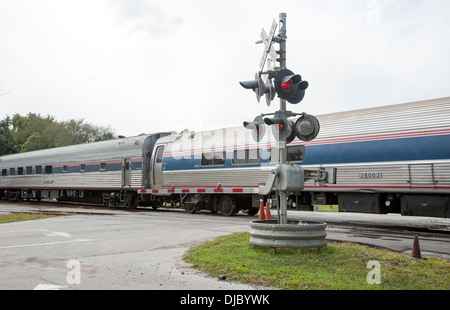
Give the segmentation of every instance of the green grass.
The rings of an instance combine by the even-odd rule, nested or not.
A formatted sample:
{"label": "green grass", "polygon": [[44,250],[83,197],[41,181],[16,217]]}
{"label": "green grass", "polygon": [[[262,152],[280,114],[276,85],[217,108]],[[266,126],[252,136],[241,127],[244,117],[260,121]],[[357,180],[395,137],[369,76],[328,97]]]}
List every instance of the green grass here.
{"label": "green grass", "polygon": [[[222,237],[189,250],[184,257],[185,261],[192,263],[194,268],[199,269],[213,277],[225,274],[228,280],[289,290],[357,290],[361,289],[392,290],[450,290],[450,262],[444,259],[432,258],[417,260],[411,258],[407,255],[350,243],[329,243],[321,254],[315,249],[277,249],[277,253],[272,253],[270,249],[249,245],[250,233],[237,233]],[[367,284],[367,276],[372,269],[367,268],[367,262],[377,260],[380,264],[381,284]]]}
{"label": "green grass", "polygon": [[65,215],[65,213],[44,214],[40,213],[10,213],[12,214],[0,215],[0,224],[5,223],[13,222],[26,221],[40,219],[48,218],[58,216]]}

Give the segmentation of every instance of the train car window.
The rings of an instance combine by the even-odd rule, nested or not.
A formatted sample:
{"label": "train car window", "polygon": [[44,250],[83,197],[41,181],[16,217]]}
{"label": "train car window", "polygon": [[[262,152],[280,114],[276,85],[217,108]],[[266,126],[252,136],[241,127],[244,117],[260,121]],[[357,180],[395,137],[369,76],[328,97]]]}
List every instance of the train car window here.
{"label": "train car window", "polygon": [[36,166],[35,169],[35,174],[42,174],[42,166]]}
{"label": "train car window", "polygon": [[163,159],[164,149],[164,147],[159,147],[157,151],[156,158],[156,163],[162,163]]}
{"label": "train car window", "polygon": [[100,166],[100,170],[106,170],[106,163],[101,163]]}
{"label": "train car window", "polygon": [[26,169],[26,174],[28,175],[32,175],[33,173],[32,167],[31,166],[27,166]]}
{"label": "train car window", "polygon": [[260,149],[246,149],[244,150],[234,150],[233,155],[232,164],[235,165],[256,164],[260,164],[261,162]]}
{"label": "train car window", "polygon": [[246,164],[247,162],[248,154],[248,150],[235,150],[233,154],[232,164],[235,165]]}
{"label": "train car window", "polygon": [[290,162],[294,162],[303,161],[304,159],[305,146],[303,145],[298,145],[294,146],[288,146],[287,149],[287,161]]}
{"label": "train car window", "polygon": [[14,176],[15,174],[15,168],[10,168],[10,176]]}
{"label": "train car window", "polygon": [[248,158],[247,163],[250,164],[257,164],[261,163],[260,149],[249,149],[248,152]]}
{"label": "train car window", "polygon": [[225,165],[226,153],[225,151],[222,151],[218,152],[212,152],[202,153],[201,166],[221,166]]}
{"label": "train car window", "polygon": [[23,175],[24,174],[24,170],[23,167],[18,167],[18,175]]}
{"label": "train car window", "polygon": [[7,176],[7,169],[2,169],[2,176]]}
{"label": "train car window", "polygon": [[52,166],[51,165],[47,165],[46,167],[45,165],[45,174],[52,174]]}
{"label": "train car window", "polygon": [[80,171],[85,171],[86,169],[86,164],[81,164],[80,167]]}
{"label": "train car window", "polygon": [[[303,145],[296,145],[294,146],[288,146],[287,149],[287,161],[290,162],[300,162],[304,160],[305,146]],[[279,162],[279,149],[277,148],[272,148],[271,151],[270,158],[270,162]]]}
{"label": "train car window", "polygon": [[62,171],[64,172],[68,172],[68,166],[66,165],[64,165]]}

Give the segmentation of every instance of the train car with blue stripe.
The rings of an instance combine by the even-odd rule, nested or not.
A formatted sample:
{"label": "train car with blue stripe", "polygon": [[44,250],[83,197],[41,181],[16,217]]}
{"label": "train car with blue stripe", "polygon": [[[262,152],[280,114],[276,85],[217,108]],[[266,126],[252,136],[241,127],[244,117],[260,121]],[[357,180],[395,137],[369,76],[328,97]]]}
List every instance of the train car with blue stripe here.
{"label": "train car with blue stripe", "polygon": [[137,190],[149,185],[149,176],[151,157],[155,143],[161,137],[170,133],[156,133],[154,134],[63,147],[16,154],[0,157],[0,199],[17,200],[24,199],[28,200],[55,199],[62,201],[103,204],[108,206],[127,207],[136,207],[138,197]]}
{"label": "train car with blue stripe", "polygon": [[286,146],[281,145],[273,138],[270,128],[266,128],[266,135],[256,143],[250,131],[242,126],[196,132],[186,131],[174,134],[161,133],[11,155],[0,157],[0,199],[34,199],[53,198],[70,201],[102,203],[109,206],[134,207],[139,204],[156,208],[167,202],[182,204],[189,213],[204,209],[228,215],[241,211],[252,215],[258,212],[261,199],[274,198],[275,189],[267,196],[260,196],[259,186],[265,185],[272,170],[279,162],[279,147],[287,147],[288,162],[299,165],[310,171],[322,168],[337,168],[336,181],[330,184],[311,179],[307,180],[303,191],[289,194],[289,204],[301,210],[312,210],[314,205],[339,204],[339,211],[375,213],[400,212],[404,215],[448,217],[450,212],[450,98],[439,99],[335,113],[318,116],[320,123],[320,133],[314,141],[304,142],[296,140]]}
{"label": "train car with blue stripe", "polygon": [[[306,182],[304,191],[290,194],[289,202],[298,209],[311,210],[313,205],[339,204],[339,211],[377,213],[400,212],[404,215],[415,215],[449,217],[450,207],[450,97],[432,100],[364,109],[318,116],[321,126],[321,131],[315,140],[308,142],[295,141],[287,145],[288,161],[306,168],[331,167],[337,168],[336,184],[319,184],[312,180]],[[149,194],[157,200],[162,196],[164,200],[175,197],[185,202],[187,212],[207,209],[228,215],[243,210],[252,214],[257,212],[259,186],[265,184],[268,174],[278,162],[278,146],[268,129],[262,141],[256,142],[252,139],[251,132],[243,127],[237,127],[199,132],[186,132],[161,138],[156,143],[152,159],[151,178],[151,188],[142,191],[142,195]]]}

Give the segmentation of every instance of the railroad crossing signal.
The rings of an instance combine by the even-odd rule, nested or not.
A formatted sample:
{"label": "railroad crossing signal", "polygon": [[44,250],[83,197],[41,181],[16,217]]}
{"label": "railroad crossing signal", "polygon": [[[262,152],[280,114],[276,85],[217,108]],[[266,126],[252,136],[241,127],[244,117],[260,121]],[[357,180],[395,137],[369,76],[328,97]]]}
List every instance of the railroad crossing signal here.
{"label": "railroad crossing signal", "polygon": [[257,101],[260,102],[260,98],[263,96],[266,91],[266,88],[260,74],[256,73],[255,75],[255,79],[250,81],[246,81],[240,82],[240,85],[246,89],[252,89],[256,94]]}
{"label": "railroad crossing signal", "polygon": [[265,118],[264,121],[267,125],[272,125],[272,131],[274,138],[278,141],[282,141],[280,140],[286,139],[286,143],[289,143],[293,141],[295,137],[293,128],[294,126],[294,122],[287,119],[285,113],[279,111],[275,113],[274,118]]}
{"label": "railroad crossing signal", "polygon": [[320,126],[319,122],[315,116],[304,113],[298,118],[296,122],[289,120],[285,113],[279,111],[275,113],[274,118],[264,118],[264,122],[268,125],[272,125],[272,132],[275,138],[278,142],[285,138],[287,144],[291,143],[296,137],[302,141],[310,141],[316,138],[320,130]]}
{"label": "railroad crossing signal", "polygon": [[[266,98],[266,102],[269,107],[277,92],[280,99],[280,110],[274,114],[274,117],[264,119],[265,124],[272,126],[272,132],[278,143],[280,167],[287,167],[287,151],[286,144],[290,143],[294,140],[296,136],[303,141],[309,141],[315,138],[319,131],[319,124],[316,118],[305,113],[297,114],[286,110],[286,101],[293,104],[297,104],[301,102],[305,95],[305,91],[309,86],[308,82],[302,80],[301,76],[287,69],[286,60],[286,43],[287,39],[286,30],[286,13],[280,13],[279,18],[279,29],[277,37],[275,33],[278,26],[274,19],[272,26],[268,35],[263,28],[260,36],[261,40],[255,43],[259,44],[263,43],[265,47],[260,63],[260,70],[256,75],[254,81],[239,82],[243,87],[255,91],[258,102],[264,94]],[[280,211],[279,224],[287,224],[287,193],[291,189],[288,187],[282,187],[277,196],[279,196],[280,205],[279,207]],[[262,117],[258,117],[252,122],[244,122],[245,127],[252,130],[253,138],[258,142],[260,142],[265,132],[265,127],[261,123]],[[300,171],[290,173],[290,177],[304,181],[304,173]],[[279,67],[271,63],[268,67],[266,71],[264,70],[269,54],[272,61],[279,63]],[[301,116],[295,123],[287,118],[293,116]],[[272,47],[273,43],[278,43],[280,48],[278,52]],[[273,189],[273,181],[269,188],[269,192]],[[295,187],[295,191],[303,189],[299,187]],[[271,81],[275,78],[274,85]],[[279,184],[284,183],[278,180]]]}
{"label": "railroad crossing signal", "polygon": [[253,122],[244,122],[243,124],[245,128],[252,130],[252,135],[256,143],[262,141],[266,131],[266,126],[264,122],[264,120],[261,116],[257,116],[254,120]]}
{"label": "railroad crossing signal", "polygon": [[309,85],[308,81],[302,81],[301,75],[295,74],[291,71],[287,69],[283,69],[277,73],[274,80],[275,88],[278,95],[281,99],[284,99],[293,104],[297,104],[304,98],[305,92]]}
{"label": "railroad crossing signal", "polygon": [[275,95],[275,88],[271,80],[270,79],[266,79],[265,83],[260,75],[261,74],[257,73],[255,75],[255,79],[250,81],[243,81],[239,82],[242,87],[253,90],[256,94],[257,101],[260,102],[261,96],[265,96],[267,106],[270,106],[272,100],[274,99]]}

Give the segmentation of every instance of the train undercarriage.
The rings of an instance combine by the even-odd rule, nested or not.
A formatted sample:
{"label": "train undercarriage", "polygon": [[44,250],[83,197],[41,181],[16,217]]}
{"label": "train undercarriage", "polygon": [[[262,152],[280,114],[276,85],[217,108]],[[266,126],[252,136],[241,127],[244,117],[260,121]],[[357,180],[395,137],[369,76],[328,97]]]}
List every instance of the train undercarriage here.
{"label": "train undercarriage", "polygon": [[[184,208],[186,212],[191,214],[203,210],[207,210],[213,213],[220,213],[225,216],[230,216],[241,211],[250,215],[258,214],[260,199],[273,199],[273,207],[277,207],[275,197],[263,197],[256,194],[250,195],[222,195],[218,194],[204,195],[172,195],[168,196],[140,195],[131,190],[114,191],[110,190],[56,189],[8,189],[0,191],[0,199],[16,201],[23,200],[41,201],[43,199],[54,199],[58,201],[95,204],[103,205],[109,207],[134,209],[138,206],[149,206],[155,209],[165,206],[173,206]],[[302,211],[313,211],[315,205],[338,205],[339,212],[351,212],[376,214],[399,213],[406,216],[421,216],[450,218],[450,196],[446,195],[406,193],[360,193],[304,192],[298,195],[289,195],[288,200],[288,207]]]}
{"label": "train undercarriage", "polygon": [[307,211],[314,211],[314,205],[338,205],[339,212],[349,212],[379,214],[395,213],[399,213],[405,216],[421,216],[450,218],[450,196],[442,194],[391,193],[356,193],[310,192],[306,192],[299,195],[295,195],[289,196],[288,205],[298,210]]}

